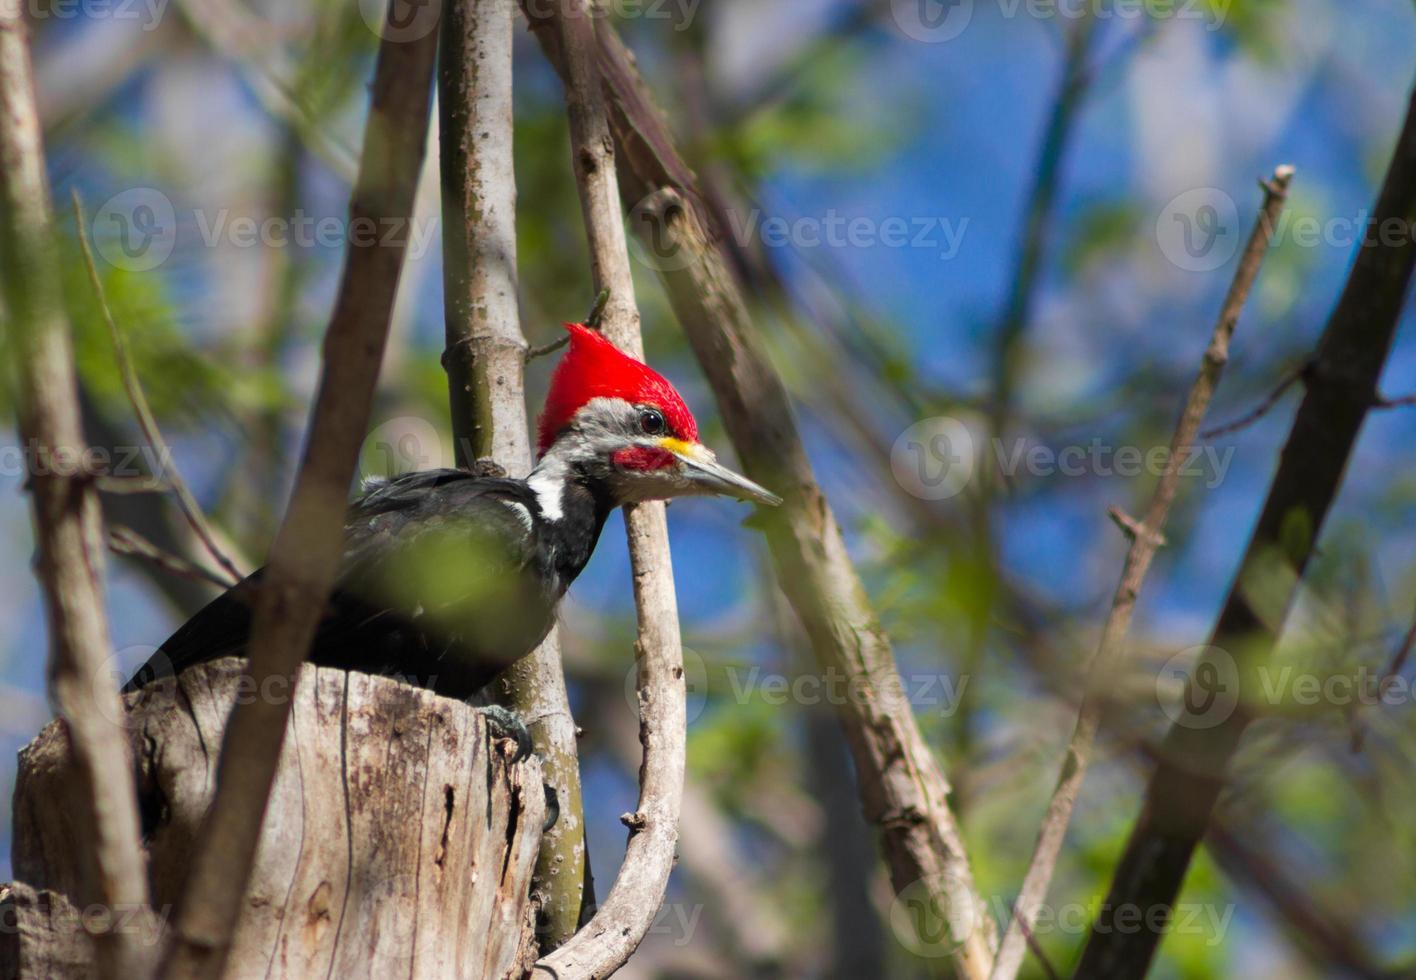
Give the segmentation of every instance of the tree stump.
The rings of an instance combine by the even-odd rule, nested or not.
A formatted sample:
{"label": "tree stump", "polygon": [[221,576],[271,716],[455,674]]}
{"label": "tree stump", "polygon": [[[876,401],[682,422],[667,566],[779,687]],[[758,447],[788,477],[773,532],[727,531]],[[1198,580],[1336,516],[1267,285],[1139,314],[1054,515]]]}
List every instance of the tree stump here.
{"label": "tree stump", "polygon": [[[546,807],[539,763],[534,757],[511,766],[508,742],[489,742],[485,717],[466,705],[393,680],[306,665],[297,684],[289,728],[227,977],[521,977],[534,962],[534,918],[528,895]],[[194,668],[125,698],[125,721],[136,761],[153,910],[108,910],[84,904],[68,803],[76,780],[63,726],[53,721],[21,752],[14,804],[13,883],[0,892],[0,979],[92,976],[90,928],[140,928],[142,942],[156,954],[213,790],[224,727],[236,698],[289,696],[285,690],[256,691],[240,660],[228,659]]]}

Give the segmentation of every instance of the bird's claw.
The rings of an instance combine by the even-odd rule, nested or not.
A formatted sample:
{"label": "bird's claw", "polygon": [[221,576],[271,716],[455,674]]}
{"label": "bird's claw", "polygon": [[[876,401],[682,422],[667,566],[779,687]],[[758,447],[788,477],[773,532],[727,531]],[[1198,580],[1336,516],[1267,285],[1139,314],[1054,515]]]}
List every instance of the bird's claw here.
{"label": "bird's claw", "polygon": [[516,713],[500,705],[490,705],[476,709],[486,719],[489,737],[494,740],[509,740],[515,743],[515,752],[509,762],[513,765],[520,762],[532,753],[532,741],[529,731]]}

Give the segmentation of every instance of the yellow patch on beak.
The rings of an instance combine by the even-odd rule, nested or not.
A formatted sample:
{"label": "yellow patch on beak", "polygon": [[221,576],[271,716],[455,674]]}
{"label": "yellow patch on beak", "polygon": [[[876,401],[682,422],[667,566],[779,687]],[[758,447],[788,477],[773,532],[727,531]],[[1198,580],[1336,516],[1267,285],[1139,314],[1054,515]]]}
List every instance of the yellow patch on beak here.
{"label": "yellow patch on beak", "polygon": [[667,437],[659,441],[660,447],[679,457],[697,457],[702,451],[701,445],[672,437]]}

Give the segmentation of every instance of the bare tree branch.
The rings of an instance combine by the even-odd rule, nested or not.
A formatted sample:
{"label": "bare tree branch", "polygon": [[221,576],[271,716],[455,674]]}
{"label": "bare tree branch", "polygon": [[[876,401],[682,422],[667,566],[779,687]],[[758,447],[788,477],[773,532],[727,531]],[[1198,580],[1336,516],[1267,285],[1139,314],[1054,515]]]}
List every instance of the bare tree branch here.
{"label": "bare tree branch", "polygon": [[[624,817],[630,833],[622,868],[605,900],[588,924],[564,945],[537,963],[536,972],[558,978],[608,976],[624,964],[646,935],[663,900],[674,863],[685,770],[686,732],[684,667],[664,504],[651,502],[624,508],[638,619],[636,650],[640,737],[644,749],[637,811]],[[620,348],[642,359],[643,348],[616,173],[616,155],[596,61],[596,22],[584,0],[565,0],[549,18],[566,60],[565,84],[571,141],[572,160],[585,221],[595,289],[610,291],[603,312],[603,333]]]}
{"label": "bare tree branch", "polygon": [[[1383,673],[1374,693],[1378,701],[1383,700],[1397,681],[1413,651],[1416,650],[1416,617],[1412,623],[1393,655],[1389,665]],[[1361,752],[1364,746],[1367,730],[1359,711],[1366,703],[1358,703],[1359,712],[1352,719],[1353,729],[1350,742],[1351,751],[1355,753]]]}
{"label": "bare tree branch", "polygon": [[[81,201],[76,189],[72,196],[76,231],[89,280],[108,329],[114,348],[115,359],[122,383],[140,427],[150,446],[155,452],[162,468],[161,472],[154,474],[175,496],[183,516],[206,550],[228,576],[227,585],[233,585],[241,580],[250,570],[240,570],[221,548],[199,505],[191,493],[177,466],[173,452],[163,436],[144,392],[125,340],[109,305],[93,258]],[[113,492],[111,487],[103,487],[109,492]]]}
{"label": "bare tree branch", "polygon": [[198,565],[180,556],[165,552],[133,529],[114,524],[109,530],[107,545],[114,554],[140,558],[167,573],[212,585],[224,590],[232,585],[228,579],[217,572]]}
{"label": "bare tree branch", "polygon": [[[160,552],[175,556],[195,555],[203,551],[203,546],[182,516],[162,500],[151,495],[133,494],[110,495],[100,492],[104,521],[110,527],[125,526],[151,543]],[[183,620],[226,588],[223,578],[219,587],[203,579],[191,579],[166,573],[153,563],[137,555],[132,555],[131,568],[141,573]],[[115,458],[119,447],[134,445],[138,435],[108,419],[80,384],[80,399],[83,427],[92,446],[109,450],[109,458]],[[240,566],[252,567],[237,545],[218,526],[212,530],[222,548]]]}
{"label": "bare tree branch", "polygon": [[[892,649],[869,604],[833,512],[817,484],[796,428],[783,384],[761,348],[739,286],[707,229],[710,218],[700,215],[696,178],[678,153],[671,134],[630,54],[610,25],[601,22],[597,31],[600,67],[619,151],[621,188],[647,252],[646,261],[659,270],[674,309],[714,391],[729,434],[751,478],[779,492],[787,501],[780,511],[758,517],[766,532],[780,583],[807,630],[821,668],[840,674],[860,696],[847,699],[840,716],[853,752],[866,818],[881,830],[894,888],[965,927],[952,954],[957,973],[971,980],[989,975],[996,928],[975,888],[959,829],[948,805],[949,787],[906,701]],[[569,65],[558,35],[534,4],[522,4],[534,31],[564,79]]]}
{"label": "bare tree branch", "polygon": [[[402,42],[386,37],[380,45],[358,178],[351,204],[351,226],[402,229],[402,235],[353,235],[324,346],[324,365],[303,456],[287,513],[275,540],[265,579],[256,597],[249,666],[258,691],[281,679],[292,690],[337,570],[342,550],[344,516],[360,443],[364,437],[410,231],[410,220],[426,144],[437,33],[432,31]],[[163,962],[162,977],[219,976],[228,953],[260,833],[264,811],[283,744],[291,702],[289,698],[253,698],[236,706],[224,739],[217,792],[199,838]]]}
{"label": "bare tree branch", "polygon": [[[80,775],[77,805],[83,838],[74,842],[85,866],[86,900],[109,908],[109,923],[147,908],[148,890],[140,849],[138,808],[130,758],[120,724],[124,711],[108,667],[112,648],[105,611],[103,534],[98,491],[82,464],[86,451],[69,329],[63,306],[58,261],[23,5],[4,1],[0,6],[0,257],[6,338],[14,359],[12,377],[18,399],[19,430],[24,446],[36,539],[37,573],[44,596],[50,644],[48,675],[51,698],[64,725]],[[133,929],[104,927],[85,919],[94,941],[100,976],[125,979],[146,968]]]}
{"label": "bare tree branch", "polygon": [[1287,197],[1294,168],[1282,165],[1264,186],[1265,200],[1214,328],[1197,377],[1189,393],[1171,442],[1166,463],[1141,523],[1129,526],[1131,542],[1097,649],[1087,669],[1087,689],[1039,835],[993,969],[992,980],[1014,980],[1027,950],[1026,936],[1035,923],[1063,845],[1068,824],[1082,786],[1101,719],[1104,686],[1110,682],[1124,654],[1123,645],[1130,626],[1136,602],[1162,538],[1163,531],[1178,490],[1182,472],[1229,357],[1229,344],[1264,258]]}
{"label": "bare tree branch", "polygon": [[[457,0],[446,7],[439,72],[446,348],[443,360],[448,374],[452,423],[458,464],[467,468],[480,458],[492,458],[514,477],[524,477],[533,466],[523,385],[528,346],[519,324],[513,153],[513,29],[516,13],[514,0]],[[499,686],[502,697],[524,718],[543,766],[543,776],[557,795],[558,818],[542,837],[533,888],[538,906],[538,937],[544,950],[553,949],[574,934],[593,904],[577,753],[576,728],[567,699],[558,628],[534,652],[505,673]]]}
{"label": "bare tree branch", "polygon": [[[1239,571],[1196,671],[1221,671],[1238,683],[1235,710],[1223,719],[1180,717],[1167,734],[1140,813],[1113,877],[1110,892],[1083,953],[1077,974],[1091,978],[1134,977],[1146,972],[1161,936],[1151,927],[1118,933],[1112,915],[1121,907],[1151,910],[1173,906],[1194,850],[1205,833],[1229,765],[1252,715],[1241,694],[1258,690],[1256,673],[1274,649],[1281,617],[1261,614],[1257,602],[1272,612],[1286,612],[1292,602],[1374,397],[1416,266],[1416,242],[1407,237],[1400,241],[1363,242],[1344,290],[1318,346],[1306,391]],[[1416,100],[1413,96],[1374,214],[1374,228],[1388,221],[1416,222]],[[1186,710],[1205,701],[1186,698]]]}
{"label": "bare tree branch", "polygon": [[1243,430],[1266,416],[1278,403],[1286,392],[1296,383],[1303,379],[1312,363],[1305,363],[1287,372],[1256,407],[1233,421],[1207,430],[1201,433],[1201,439],[1211,439]]}

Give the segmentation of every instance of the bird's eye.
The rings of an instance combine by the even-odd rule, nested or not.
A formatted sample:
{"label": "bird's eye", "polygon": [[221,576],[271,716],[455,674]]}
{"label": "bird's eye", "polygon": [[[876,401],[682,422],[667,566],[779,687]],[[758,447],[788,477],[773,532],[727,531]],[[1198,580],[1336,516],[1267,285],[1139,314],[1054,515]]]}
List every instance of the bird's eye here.
{"label": "bird's eye", "polygon": [[649,435],[661,435],[665,432],[667,427],[665,419],[662,413],[655,409],[647,408],[641,410],[639,417],[639,424],[642,431]]}

